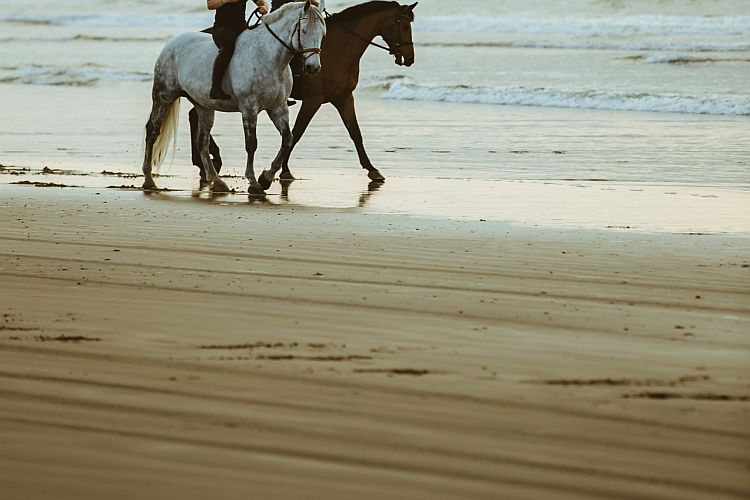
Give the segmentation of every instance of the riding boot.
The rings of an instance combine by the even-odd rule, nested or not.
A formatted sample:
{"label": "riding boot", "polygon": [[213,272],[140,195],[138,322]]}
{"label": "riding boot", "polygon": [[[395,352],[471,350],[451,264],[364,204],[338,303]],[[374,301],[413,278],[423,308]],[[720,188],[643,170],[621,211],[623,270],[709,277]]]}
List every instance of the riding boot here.
{"label": "riding boot", "polygon": [[[295,79],[304,75],[304,57],[300,55],[295,55],[290,62],[290,69],[292,70],[293,78]],[[296,101],[290,98],[287,101],[287,106],[291,107],[295,105]]]}
{"label": "riding boot", "polygon": [[[223,100],[228,100],[232,97],[223,91],[222,83],[228,62],[225,54],[221,54],[227,49],[220,49],[219,54],[215,61],[212,74],[212,85],[209,94],[210,99]],[[229,56],[231,59],[231,52]]]}
{"label": "riding boot", "polygon": [[290,68],[294,77],[300,76],[304,75],[304,68],[305,60],[302,55],[295,55],[290,62]]}

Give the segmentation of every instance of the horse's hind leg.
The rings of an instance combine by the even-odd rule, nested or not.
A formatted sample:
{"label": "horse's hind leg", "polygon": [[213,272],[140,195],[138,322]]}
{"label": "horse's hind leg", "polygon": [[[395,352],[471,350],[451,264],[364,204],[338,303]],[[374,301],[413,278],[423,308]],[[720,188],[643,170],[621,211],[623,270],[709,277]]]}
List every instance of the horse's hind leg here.
{"label": "horse's hind leg", "polygon": [[189,118],[191,142],[191,160],[194,166],[198,167],[200,171],[200,177],[202,181],[206,181],[205,167],[202,160],[198,143],[198,114],[195,108],[192,108],[188,113]]}
{"label": "horse's hind leg", "polygon": [[204,166],[204,170],[207,182],[212,183],[211,190],[214,192],[230,192],[228,186],[220,179],[211,159],[209,153],[210,133],[214,123],[215,112],[206,108],[196,106],[197,122],[196,144],[200,158]]}
{"label": "horse's hind leg", "polygon": [[[189,113],[189,117],[191,137],[191,158],[194,165],[199,168],[201,180],[206,181],[205,167],[201,158],[200,151],[197,143],[198,127],[198,114],[195,108],[192,108]],[[209,136],[209,153],[215,170],[220,173],[223,162],[220,154],[220,150],[218,146],[215,142],[212,136]]]}
{"label": "horse's hind leg", "polygon": [[362,136],[357,120],[353,95],[349,95],[332,102],[338,111],[342,120],[348,131],[351,138],[355,145],[361,166],[368,171],[368,177],[374,181],[384,181],[385,179],[375,167],[371,163],[364,148]]}
{"label": "horse's hind leg", "polygon": [[283,163],[280,179],[285,180],[294,180],[294,176],[290,172],[288,164],[289,157],[294,147],[298,143],[308,126],[311,120],[320,108],[322,104],[322,102],[311,97],[304,100],[295,122],[293,130],[293,143],[289,153]]}
{"label": "horse's hind leg", "polygon": [[153,150],[156,142],[161,132],[162,125],[170,109],[172,103],[154,99],[150,116],[145,128],[146,138],[144,161],[142,168],[145,177],[143,189],[148,190],[158,189],[152,176]]}
{"label": "horse's hind leg", "polygon": [[264,170],[258,179],[258,182],[263,189],[268,189],[271,185],[277,172],[287,163],[290,154],[294,143],[293,136],[289,124],[289,114],[287,105],[283,105],[272,110],[268,110],[268,114],[282,138],[280,150],[274,160],[272,161],[270,170]]}

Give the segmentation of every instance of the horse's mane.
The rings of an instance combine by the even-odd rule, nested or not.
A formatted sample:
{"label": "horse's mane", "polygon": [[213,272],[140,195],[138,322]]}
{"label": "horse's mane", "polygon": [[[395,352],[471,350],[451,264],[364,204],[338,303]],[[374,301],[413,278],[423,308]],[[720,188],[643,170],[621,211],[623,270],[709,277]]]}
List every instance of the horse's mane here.
{"label": "horse's mane", "polygon": [[263,22],[268,24],[272,23],[276,21],[282,17],[290,10],[294,8],[298,7],[301,2],[295,1],[283,5],[276,10],[267,14],[263,16]]}
{"label": "horse's mane", "polygon": [[395,1],[372,0],[370,1],[352,6],[340,12],[331,15],[331,19],[337,21],[346,21],[364,16],[373,12],[379,11],[388,7],[397,7],[401,4]]}

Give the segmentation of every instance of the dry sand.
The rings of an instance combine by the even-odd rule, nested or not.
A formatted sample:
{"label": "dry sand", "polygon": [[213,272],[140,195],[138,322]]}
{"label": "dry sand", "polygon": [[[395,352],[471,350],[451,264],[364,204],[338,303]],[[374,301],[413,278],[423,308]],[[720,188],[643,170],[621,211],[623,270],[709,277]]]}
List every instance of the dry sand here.
{"label": "dry sand", "polygon": [[750,494],[750,431],[748,238],[739,237],[570,231],[536,231],[490,222],[455,222],[366,214],[352,210],[229,204],[158,194],[26,187],[1,186],[0,255],[0,498],[10,499],[449,498],[747,498]]}

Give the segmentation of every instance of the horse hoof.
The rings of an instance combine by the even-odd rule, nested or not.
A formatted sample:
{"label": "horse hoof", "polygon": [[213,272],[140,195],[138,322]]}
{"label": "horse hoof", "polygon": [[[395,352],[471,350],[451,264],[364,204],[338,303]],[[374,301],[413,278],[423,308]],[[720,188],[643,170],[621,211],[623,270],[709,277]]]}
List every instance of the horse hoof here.
{"label": "horse hoof", "polygon": [[269,189],[273,182],[273,176],[269,175],[269,172],[265,169],[260,176],[258,178],[258,183],[263,190]]}
{"label": "horse hoof", "polygon": [[158,188],[155,183],[152,179],[148,179],[144,182],[142,187],[144,191],[151,191],[158,190]]}
{"label": "horse hoof", "polygon": [[282,171],[279,176],[280,181],[281,180],[290,181],[296,180],[296,178],[292,175],[290,171]]}
{"label": "horse hoof", "polygon": [[369,172],[368,171],[368,176],[372,181],[376,181],[381,182],[385,181],[385,177],[378,171],[377,170],[373,170]]}
{"label": "horse hoof", "polygon": [[248,188],[248,194],[252,196],[263,197],[265,197],[266,194],[264,190],[258,185],[250,185]]}
{"label": "horse hoof", "polygon": [[213,183],[211,190],[214,193],[229,193],[230,191],[229,187],[222,180],[218,180]]}

